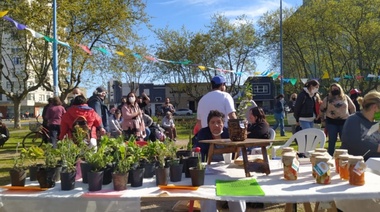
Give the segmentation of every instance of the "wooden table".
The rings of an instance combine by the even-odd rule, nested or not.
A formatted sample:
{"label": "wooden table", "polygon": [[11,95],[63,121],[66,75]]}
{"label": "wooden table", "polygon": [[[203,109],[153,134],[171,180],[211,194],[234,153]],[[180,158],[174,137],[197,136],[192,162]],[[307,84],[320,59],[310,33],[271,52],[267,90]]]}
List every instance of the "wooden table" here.
{"label": "wooden table", "polygon": [[[247,139],[243,141],[235,141],[233,142],[229,139],[215,139],[211,140],[201,140],[198,142],[202,143],[206,143],[210,144],[208,153],[207,164],[211,164],[212,157],[214,154],[231,153],[236,153],[235,156],[235,160],[240,149],[242,150],[243,164],[245,172],[246,177],[251,177],[250,173],[247,169],[248,159],[246,147],[261,147],[262,157],[263,155],[263,159],[269,166],[267,151],[266,147],[272,145],[270,144],[274,141],[273,140],[267,139]],[[215,145],[224,146],[223,148],[215,148]]]}

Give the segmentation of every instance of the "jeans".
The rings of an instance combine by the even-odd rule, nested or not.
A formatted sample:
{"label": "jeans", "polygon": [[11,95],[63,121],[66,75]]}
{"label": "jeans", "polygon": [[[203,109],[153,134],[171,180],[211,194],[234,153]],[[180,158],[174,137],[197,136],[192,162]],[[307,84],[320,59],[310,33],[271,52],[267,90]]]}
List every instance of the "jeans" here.
{"label": "jeans", "polygon": [[145,130],[146,132],[146,137],[143,139],[146,141],[150,140],[149,139],[150,133],[151,135],[151,131],[148,126],[147,128],[146,126]]}
{"label": "jeans", "polygon": [[280,115],[275,114],[274,117],[276,121],[275,126],[274,124],[273,128],[275,131],[279,125],[280,127],[280,132],[281,136],[285,136],[284,123],[284,117]]}
{"label": "jeans", "polygon": [[314,126],[314,122],[312,121],[303,121],[299,120],[300,127],[303,129],[301,130],[306,129],[313,128]]}
{"label": "jeans", "polygon": [[60,125],[49,125],[49,131],[50,139],[54,149],[58,147],[57,146],[58,137],[60,133]]}
{"label": "jeans", "polygon": [[328,153],[332,156],[333,156],[335,149],[335,147],[337,139],[338,133],[340,138],[341,138],[342,134],[343,125],[338,125],[326,123],[326,127],[328,132],[328,139],[329,137],[328,144]]}

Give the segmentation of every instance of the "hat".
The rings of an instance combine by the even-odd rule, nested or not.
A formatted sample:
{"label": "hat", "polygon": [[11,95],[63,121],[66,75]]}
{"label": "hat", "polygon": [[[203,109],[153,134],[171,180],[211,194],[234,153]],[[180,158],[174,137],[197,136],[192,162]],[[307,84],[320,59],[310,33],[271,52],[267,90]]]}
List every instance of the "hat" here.
{"label": "hat", "polygon": [[350,91],[350,95],[356,94],[360,94],[362,92],[357,89],[353,89]]}
{"label": "hat", "polygon": [[211,81],[212,82],[215,84],[218,84],[216,85],[226,83],[226,81],[224,77],[220,75],[217,75],[213,77]]}
{"label": "hat", "polygon": [[107,92],[107,90],[102,86],[100,86],[96,88],[97,93]]}

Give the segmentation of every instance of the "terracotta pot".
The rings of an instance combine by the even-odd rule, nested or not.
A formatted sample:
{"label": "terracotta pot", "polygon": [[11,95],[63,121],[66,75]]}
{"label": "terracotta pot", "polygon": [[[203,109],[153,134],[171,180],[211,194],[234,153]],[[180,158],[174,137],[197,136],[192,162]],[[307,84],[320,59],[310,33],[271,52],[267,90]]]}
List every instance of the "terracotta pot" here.
{"label": "terracotta pot", "polygon": [[113,185],[115,191],[126,190],[127,188],[128,177],[128,173],[112,173],[112,177]]}

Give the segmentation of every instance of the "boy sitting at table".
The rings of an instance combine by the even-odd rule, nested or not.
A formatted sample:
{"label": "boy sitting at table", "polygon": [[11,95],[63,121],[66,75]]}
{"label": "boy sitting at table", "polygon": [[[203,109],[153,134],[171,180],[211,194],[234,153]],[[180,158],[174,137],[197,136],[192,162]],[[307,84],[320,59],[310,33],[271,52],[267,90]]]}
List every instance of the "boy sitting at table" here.
{"label": "boy sitting at table", "polygon": [[[201,129],[198,133],[198,140],[203,140],[220,139],[229,138],[228,129],[224,125],[224,121],[225,115],[217,110],[211,110],[208,115],[207,120],[208,126]],[[210,211],[217,211],[216,204],[216,200],[200,200],[201,206],[201,210],[209,212]],[[230,210],[235,212],[242,211],[242,212],[246,210],[246,205],[245,201],[230,202],[229,200],[228,205]],[[208,152],[209,148],[209,144],[205,143],[198,143],[197,146],[201,147],[202,160],[204,161]],[[220,155],[213,155],[213,161],[220,161],[224,158]]]}

